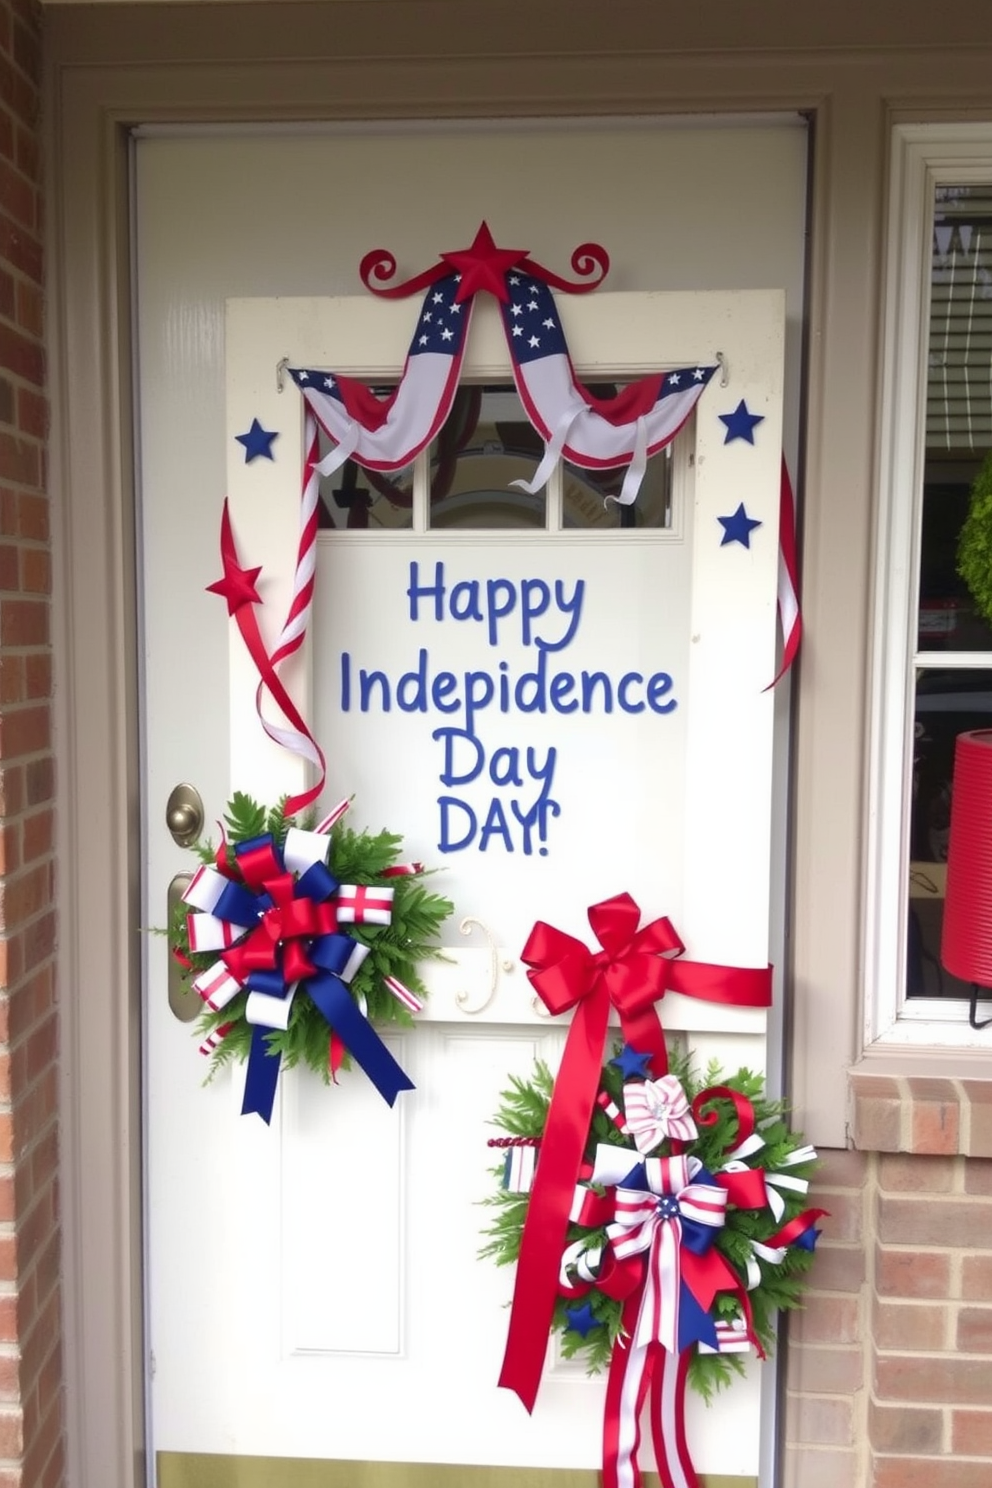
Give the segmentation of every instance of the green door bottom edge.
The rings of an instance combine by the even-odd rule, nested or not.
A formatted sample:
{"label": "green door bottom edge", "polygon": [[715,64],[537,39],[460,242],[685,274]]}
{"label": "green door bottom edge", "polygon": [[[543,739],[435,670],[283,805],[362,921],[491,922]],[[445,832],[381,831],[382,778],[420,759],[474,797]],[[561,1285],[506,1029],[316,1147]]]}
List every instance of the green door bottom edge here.
{"label": "green door bottom edge", "polygon": [[[598,1488],[601,1479],[597,1470],[384,1462],[339,1461],[172,1452],[159,1452],[156,1458],[156,1488],[512,1488]],[[700,1474],[700,1488],[757,1488],[757,1477]],[[644,1475],[645,1488],[661,1488],[658,1475],[650,1472]]]}

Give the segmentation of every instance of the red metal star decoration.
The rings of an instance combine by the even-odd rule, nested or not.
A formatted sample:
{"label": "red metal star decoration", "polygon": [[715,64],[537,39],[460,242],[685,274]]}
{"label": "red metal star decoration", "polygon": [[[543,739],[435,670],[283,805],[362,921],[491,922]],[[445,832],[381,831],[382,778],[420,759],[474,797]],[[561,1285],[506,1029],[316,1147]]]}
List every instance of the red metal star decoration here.
{"label": "red metal star decoration", "polygon": [[216,593],[224,598],[227,604],[229,616],[234,616],[245,604],[257,604],[262,602],[255,586],[261,572],[261,566],[246,570],[238,564],[228,506],[225,499],[222,517],[221,548],[224,571],[223,578],[207,586],[207,592]]}
{"label": "red metal star decoration", "polygon": [[467,249],[441,253],[440,258],[462,275],[455,297],[456,304],[470,298],[479,291],[486,291],[494,295],[498,301],[506,302],[509,298],[504,275],[527,258],[529,249],[503,249],[496,246],[487,223],[483,221],[471,245]]}

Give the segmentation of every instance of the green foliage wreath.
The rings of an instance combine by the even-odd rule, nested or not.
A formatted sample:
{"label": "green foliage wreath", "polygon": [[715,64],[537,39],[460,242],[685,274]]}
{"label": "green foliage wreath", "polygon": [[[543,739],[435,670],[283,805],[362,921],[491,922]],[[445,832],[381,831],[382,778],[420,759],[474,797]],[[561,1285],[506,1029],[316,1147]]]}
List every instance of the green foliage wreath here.
{"label": "green foliage wreath", "polygon": [[[437,941],[440,926],[453,910],[451,901],[427,888],[423,865],[413,865],[414,871],[391,876],[385,872],[397,863],[403,838],[391,832],[355,831],[339,820],[329,831],[328,867],[338,882],[372,886],[388,883],[394,892],[390,924],[350,924],[340,927],[370,951],[350,983],[351,995],[364,1004],[370,1022],[411,1026],[411,1012],[389,991],[384,978],[393,977],[423,1000],[427,993],[417,967],[423,960],[442,957]],[[287,1030],[273,1030],[266,1036],[271,1050],[280,1052],[286,1068],[303,1063],[329,1082],[328,1023],[305,991],[305,982],[293,1002]],[[230,870],[236,870],[235,847],[269,833],[281,849],[290,828],[299,825],[312,830],[313,824],[284,815],[285,798],[273,808],[261,805],[244,793],[235,793],[224,814],[224,846],[220,856]],[[209,1078],[231,1061],[245,1061],[252,1043],[252,1027],[244,1016],[248,992],[242,989],[227,1005],[215,1011],[205,1006],[196,1028],[204,1040],[226,1027],[224,1037],[211,1049]],[[173,951],[183,963],[191,983],[216,962],[218,952],[195,952],[190,947],[187,904],[179,904],[168,931]],[[191,849],[205,866],[217,866],[218,852],[211,840],[197,842]]]}
{"label": "green foliage wreath", "polygon": [[[673,1056],[670,1072],[678,1079],[690,1104],[714,1086],[725,1086],[749,1100],[763,1145],[747,1159],[747,1167],[790,1177],[795,1185],[780,1192],[784,1203],[777,1217],[768,1206],[757,1209],[728,1206],[725,1225],[716,1232],[716,1245],[745,1288],[749,1270],[761,1280],[748,1291],[754,1331],[767,1354],[773,1349],[775,1313],[801,1306],[817,1232],[811,1225],[825,1210],[806,1210],[805,1189],[818,1161],[800,1133],[789,1131],[784,1102],[766,1098],[762,1077],[743,1068],[729,1078],[712,1062],[700,1078],[688,1058]],[[547,1065],[538,1061],[530,1080],[511,1076],[493,1123],[509,1136],[492,1142],[491,1146],[532,1145],[540,1147],[555,1081]],[[590,1373],[600,1372],[608,1363],[621,1331],[623,1304],[594,1288],[587,1294],[596,1326],[583,1333],[571,1327],[568,1298],[557,1297],[552,1330],[560,1334],[563,1357],[584,1356]],[[480,1254],[503,1266],[517,1261],[530,1198],[528,1192],[511,1192],[505,1185],[507,1163],[491,1169],[500,1186],[483,1202],[494,1210]],[[733,1104],[715,1094],[705,1106],[710,1125],[701,1124],[688,1150],[711,1174],[718,1174],[736,1140],[737,1118]],[[707,1401],[744,1369],[740,1354],[692,1351],[688,1381]],[[601,1106],[595,1106],[584,1156],[591,1165],[598,1143],[630,1149],[632,1165],[642,1161],[629,1135],[625,1135]],[[752,1244],[767,1245],[788,1222],[807,1219],[806,1243],[788,1244],[777,1264],[755,1255]],[[607,1061],[602,1070],[599,1089],[622,1111],[624,1076],[615,1063]],[[587,1247],[608,1249],[607,1231],[571,1223],[566,1243],[581,1242]],[[719,1292],[714,1303],[714,1318],[729,1323],[740,1322],[740,1305],[730,1292]],[[668,1156],[675,1148],[667,1139],[653,1150],[652,1156]],[[805,1153],[809,1160],[795,1161]]]}

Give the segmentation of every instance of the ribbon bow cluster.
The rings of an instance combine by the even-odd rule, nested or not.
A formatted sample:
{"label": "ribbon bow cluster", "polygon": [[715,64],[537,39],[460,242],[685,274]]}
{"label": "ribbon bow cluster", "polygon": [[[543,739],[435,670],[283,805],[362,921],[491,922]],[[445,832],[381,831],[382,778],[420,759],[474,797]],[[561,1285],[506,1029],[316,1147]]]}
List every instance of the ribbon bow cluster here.
{"label": "ribbon bow cluster", "polygon": [[[412,1084],[369,1023],[349,986],[369,949],[339,928],[342,924],[389,924],[394,889],[338,883],[327,865],[330,839],[326,832],[304,830],[291,827],[281,848],[270,833],[235,845],[232,869],[222,848],[215,867],[201,866],[182,897],[194,910],[187,916],[188,941],[193,952],[220,951],[219,959],[192,984],[209,1007],[219,1011],[242,989],[248,992],[244,1016],[253,1029],[242,1113],[258,1112],[268,1124],[271,1118],[282,1056],[270,1046],[269,1032],[288,1028],[294,1000],[304,990],[327,1021],[331,1035],[359,1063],[388,1104]],[[390,978],[390,989],[408,1005],[420,1010],[414,995]]]}

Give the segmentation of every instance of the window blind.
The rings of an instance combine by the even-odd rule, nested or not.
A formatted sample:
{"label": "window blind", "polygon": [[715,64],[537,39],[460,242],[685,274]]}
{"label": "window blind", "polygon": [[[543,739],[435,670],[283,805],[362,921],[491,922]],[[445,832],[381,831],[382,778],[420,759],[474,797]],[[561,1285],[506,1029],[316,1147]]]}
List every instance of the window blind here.
{"label": "window blind", "polygon": [[992,182],[976,186],[937,186],[932,250],[930,327],[926,419],[927,450],[984,452],[992,447]]}

